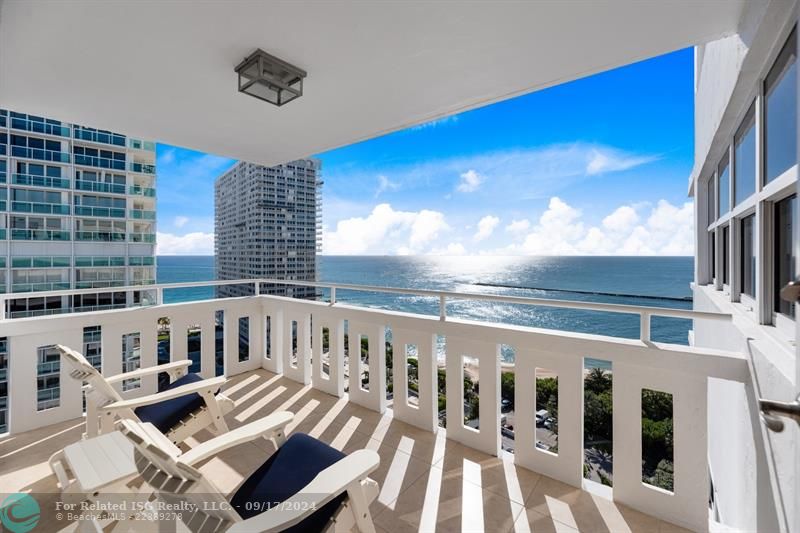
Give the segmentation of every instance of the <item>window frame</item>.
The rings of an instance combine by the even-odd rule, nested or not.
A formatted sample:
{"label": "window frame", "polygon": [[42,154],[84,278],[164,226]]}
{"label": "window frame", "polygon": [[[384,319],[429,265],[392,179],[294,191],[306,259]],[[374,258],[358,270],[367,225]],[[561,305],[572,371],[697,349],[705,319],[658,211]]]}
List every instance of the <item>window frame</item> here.
{"label": "window frame", "polygon": [[[733,165],[731,159],[731,142],[717,164],[715,173],[716,177],[716,200],[715,204],[717,221],[730,216],[734,209],[732,202]],[[727,170],[727,208],[725,212],[721,212],[723,195],[722,186],[722,176]]]}
{"label": "window frame", "polygon": [[[797,163],[774,177],[768,181],[767,166],[767,106],[769,89],[775,86],[768,87],[769,77],[782,60],[785,60],[784,52],[790,50],[789,43],[794,37],[795,41],[794,53],[795,57],[795,65],[799,61],[797,47],[797,25],[793,25],[783,39],[769,62],[769,66],[760,78],[759,88],[762,99],[761,109],[762,113],[761,123],[762,133],[760,137],[761,145],[762,162],[760,166],[761,176],[759,180],[760,184],[765,188],[776,181],[779,181],[786,173],[791,172],[794,168],[796,176]],[[796,102],[796,107],[800,106],[800,102]],[[796,151],[796,160],[798,155]],[[783,70],[787,67],[784,65]]]}
{"label": "window frame", "polygon": [[[797,192],[799,168],[797,163],[766,184],[765,133],[765,95],[766,77],[775,65],[796,28],[795,23],[786,27],[774,44],[773,50],[764,62],[761,73],[754,82],[751,94],[741,100],[743,104],[734,120],[729,134],[713,153],[708,154],[705,165],[710,166],[716,153],[727,154],[730,171],[729,212],[719,215],[719,171],[724,168],[724,157],[720,157],[707,180],[718,180],[713,190],[717,197],[699,199],[706,205],[696,211],[698,216],[714,202],[715,211],[707,219],[718,217],[705,227],[705,235],[698,235],[699,247],[697,258],[704,261],[707,269],[711,263],[717,268],[704,278],[702,269],[698,269],[698,282],[705,282],[724,294],[725,299],[738,306],[759,324],[775,326],[776,338],[787,341],[795,337],[795,322],[774,311],[774,254],[775,226],[774,209],[775,203]],[[756,159],[755,193],[735,204],[737,173],[735,154],[737,143],[747,130],[744,126],[753,116],[755,125]],[[755,213],[754,241],[756,260],[755,299],[743,293],[741,276],[742,244],[740,234],[743,228],[743,219]],[[701,186],[706,182],[698,178],[697,192],[701,195],[710,193],[708,187]],[[724,283],[724,277],[720,271],[728,261],[728,282]],[[728,232],[727,244],[721,242],[724,231]],[[715,235],[716,251],[712,244],[711,233]],[[727,257],[723,258],[724,245],[728,246]],[[709,254],[715,254],[713,260],[709,262]]]}
{"label": "window frame", "polygon": [[721,246],[719,246],[720,260],[718,266],[721,272],[719,277],[720,281],[721,290],[727,294],[731,293],[731,233],[732,235],[731,227],[733,220],[720,227],[720,240]]}
{"label": "window frame", "polygon": [[[746,204],[751,197],[759,191],[759,158],[757,116],[757,111],[758,95],[752,99],[753,100],[739,123],[734,135],[732,144],[730,148],[732,155],[731,161],[732,165],[731,180],[732,199],[731,204],[731,211],[740,206]],[[755,138],[754,155],[754,171],[752,187],[752,192],[747,196],[737,201],[737,197],[739,180],[739,161],[737,157],[738,151],[741,141],[747,137],[751,129]],[[752,121],[752,125],[748,124]]]}
{"label": "window frame", "polygon": [[[797,190],[796,186],[792,187],[788,187],[773,197],[769,199],[769,208],[767,218],[769,227],[768,230],[774,237],[769,243],[769,248],[766,255],[768,262],[766,270],[768,277],[767,281],[769,289],[766,304],[768,306],[771,322],[779,331],[793,339],[795,335],[795,319],[800,316],[800,312],[794,317],[781,313],[776,310],[776,296],[774,288],[776,284],[775,273],[776,262],[775,258],[777,238],[776,217],[777,212],[776,208],[777,204],[793,196],[800,202],[800,195]],[[798,203],[796,208],[800,210],[800,203]],[[796,229],[793,229],[793,233],[797,233]]]}
{"label": "window frame", "polygon": [[737,232],[736,239],[737,243],[736,264],[738,268],[736,281],[738,286],[737,291],[739,296],[740,302],[748,306],[754,311],[757,304],[757,299],[759,295],[758,270],[756,265],[753,266],[754,270],[752,274],[753,282],[753,294],[748,294],[745,290],[745,262],[746,260],[744,247],[745,243],[745,233],[744,229],[746,221],[752,220],[752,242],[750,243],[756,263],[758,262],[758,253],[757,214],[754,207],[752,211],[737,219]]}

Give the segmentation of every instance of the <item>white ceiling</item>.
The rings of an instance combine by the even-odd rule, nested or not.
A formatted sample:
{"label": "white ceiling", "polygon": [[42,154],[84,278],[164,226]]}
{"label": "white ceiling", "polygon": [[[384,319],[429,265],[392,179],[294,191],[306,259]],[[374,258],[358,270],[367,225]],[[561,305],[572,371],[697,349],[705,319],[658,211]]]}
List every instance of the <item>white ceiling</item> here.
{"label": "white ceiling", "polygon": [[[34,1],[0,0],[0,106],[118,131],[132,135],[259,163],[274,164],[328,150],[440,117],[730,34],[736,31],[744,0],[718,1],[661,0],[480,2],[253,1]],[[237,92],[236,64],[258,47],[308,71],[303,97],[280,108]]]}

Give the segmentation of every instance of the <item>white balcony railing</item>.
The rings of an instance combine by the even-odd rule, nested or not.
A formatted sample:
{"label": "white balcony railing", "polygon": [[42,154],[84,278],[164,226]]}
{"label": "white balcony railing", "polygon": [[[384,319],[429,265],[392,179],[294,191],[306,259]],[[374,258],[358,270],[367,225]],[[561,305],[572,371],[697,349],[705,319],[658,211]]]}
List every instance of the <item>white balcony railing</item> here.
{"label": "white balcony railing", "polygon": [[[438,345],[444,337],[447,438],[490,454],[501,455],[501,346],[513,346],[515,357],[513,368],[515,379],[514,461],[519,465],[579,487],[583,481],[583,388],[585,357],[609,361],[613,371],[613,498],[638,510],[695,530],[708,529],[707,406],[708,378],[745,382],[747,363],[742,355],[652,342],[649,333],[650,316],[666,316],[700,320],[729,320],[731,316],[682,310],[472,294],[302,282],[287,283],[329,289],[331,301],[310,301],[258,294],[260,283],[283,284],[280,280],[239,280],[233,281],[127,287],[113,290],[149,290],[156,295],[155,305],[108,311],[0,320],[0,338],[8,338],[9,431],[16,433],[82,416],[81,389],[61,370],[57,407],[38,411],[36,388],[36,349],[58,343],[82,349],[84,327],[101,326],[103,373],[109,376],[123,371],[123,336],[139,333],[141,367],[156,365],[160,318],[168,317],[172,336],[200,330],[200,372],[207,377],[215,375],[218,312],[222,310],[224,374],[230,376],[262,368],[381,413],[391,407],[394,417],[428,431],[439,430]],[[638,314],[641,318],[641,339],[628,339],[465,320],[446,316],[448,300],[476,299],[507,303]],[[674,489],[670,492],[642,483],[642,389],[661,391],[673,395]],[[336,289],[432,296],[439,299],[439,317],[359,307],[336,302]],[[558,376],[558,448],[556,454],[536,447],[536,369],[547,369]],[[189,287],[244,284],[253,286],[254,296],[162,305],[164,290]],[[467,360],[480,369],[477,428],[465,424],[464,365]],[[175,337],[170,344],[172,360],[187,359],[188,343]],[[388,330],[393,353],[392,394],[388,390],[385,350]],[[143,379],[140,388],[125,393],[126,397],[155,392],[155,377]],[[409,391],[408,357],[417,358],[417,391]],[[367,339],[366,358],[358,357],[362,337]],[[53,291],[50,295],[97,292],[87,291]],[[239,329],[242,317],[247,319],[247,331]],[[345,334],[348,338],[351,357],[346,356]],[[324,337],[329,345],[321,355]],[[0,296],[2,307],[10,296]]]}

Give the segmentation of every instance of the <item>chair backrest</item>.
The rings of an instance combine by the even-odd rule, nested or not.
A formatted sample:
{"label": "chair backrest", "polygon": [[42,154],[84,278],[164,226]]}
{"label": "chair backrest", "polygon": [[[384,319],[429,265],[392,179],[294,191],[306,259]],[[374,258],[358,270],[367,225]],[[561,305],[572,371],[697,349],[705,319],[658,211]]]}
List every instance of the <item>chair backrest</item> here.
{"label": "chair backrest", "polygon": [[69,376],[90,386],[87,392],[87,399],[92,400],[99,407],[118,401],[122,399],[120,395],[112,385],[108,383],[101,373],[95,368],[89,362],[82,354],[63,345],[56,345],[56,349],[61,353],[62,358],[70,369]]}
{"label": "chair backrest", "polygon": [[134,444],[134,456],[137,469],[142,477],[156,492],[159,498],[171,505],[182,504],[181,509],[182,521],[192,532],[214,532],[227,530],[233,522],[241,521],[241,517],[233,510],[225,497],[214,484],[197,469],[183,462],[169,449],[165,449],[160,439],[155,438],[148,432],[145,424],[131,419],[120,419],[115,426]]}

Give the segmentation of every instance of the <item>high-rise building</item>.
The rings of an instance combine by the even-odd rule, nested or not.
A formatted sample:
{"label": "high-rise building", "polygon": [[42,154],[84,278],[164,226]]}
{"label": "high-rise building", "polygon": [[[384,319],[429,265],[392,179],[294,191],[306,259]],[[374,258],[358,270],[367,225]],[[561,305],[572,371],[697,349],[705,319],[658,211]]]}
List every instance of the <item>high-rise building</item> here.
{"label": "high-rise building", "polygon": [[[321,162],[313,159],[304,159],[272,167],[240,162],[219,177],[215,183],[215,250],[217,279],[269,278],[291,280],[317,281],[316,255],[320,243],[321,189]],[[276,285],[264,285],[261,292],[304,298],[316,298],[317,290],[311,287]],[[218,288],[218,296],[240,296],[252,294],[252,286],[223,286]]]}
{"label": "high-rise building", "polygon": [[[108,289],[129,285],[155,283],[156,203],[155,143],[132,138],[117,133],[32,115],[0,109],[0,291],[21,296],[9,301],[8,310],[14,317],[74,310],[120,307],[135,304],[151,296],[144,291],[128,293]],[[95,289],[103,292],[71,296],[37,297],[33,292],[66,289]]]}

